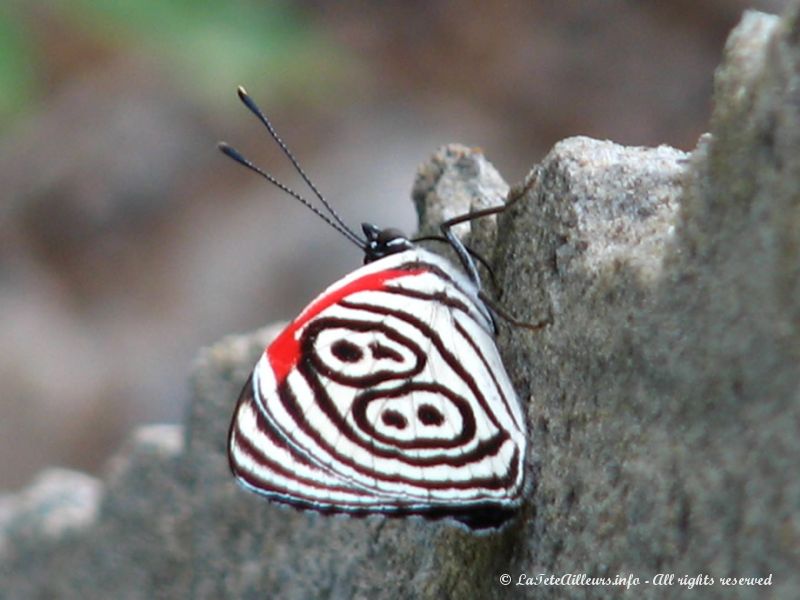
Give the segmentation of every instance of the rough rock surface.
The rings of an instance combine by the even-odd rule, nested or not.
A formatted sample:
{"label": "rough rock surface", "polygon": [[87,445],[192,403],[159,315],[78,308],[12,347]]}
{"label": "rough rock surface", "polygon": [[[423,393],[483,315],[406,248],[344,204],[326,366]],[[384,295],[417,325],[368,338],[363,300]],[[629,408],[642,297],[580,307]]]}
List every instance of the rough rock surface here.
{"label": "rough rock surface", "polygon": [[[0,499],[0,595],[9,598],[365,598],[617,597],[621,588],[566,586],[519,587],[513,584],[521,573],[640,577],[635,597],[679,597],[687,592],[677,584],[656,588],[643,582],[659,573],[714,576],[716,583],[701,590],[703,597],[795,597],[800,586],[800,381],[800,101],[800,3],[781,19],[749,12],[731,37],[717,78],[716,107],[710,133],[690,156],[669,148],[626,148],[580,137],[561,142],[510,196],[518,201],[499,219],[497,244],[490,245],[494,227],[480,228],[475,244],[493,251],[502,304],[519,317],[532,321],[549,315],[553,323],[539,333],[505,327],[499,343],[530,420],[532,493],[519,519],[500,533],[477,537],[447,524],[324,517],[275,507],[237,488],[228,474],[224,449],[228,420],[240,388],[272,330],[227,339],[201,353],[192,379],[195,397],[184,427],[150,426],[139,431],[114,460],[104,481],[53,470],[20,495]],[[451,145],[423,168],[413,195],[430,227],[450,206],[474,204],[476,190],[503,190],[503,182],[477,152]],[[771,587],[722,587],[718,578],[771,575]],[[512,574],[512,586],[498,583],[502,573]]]}

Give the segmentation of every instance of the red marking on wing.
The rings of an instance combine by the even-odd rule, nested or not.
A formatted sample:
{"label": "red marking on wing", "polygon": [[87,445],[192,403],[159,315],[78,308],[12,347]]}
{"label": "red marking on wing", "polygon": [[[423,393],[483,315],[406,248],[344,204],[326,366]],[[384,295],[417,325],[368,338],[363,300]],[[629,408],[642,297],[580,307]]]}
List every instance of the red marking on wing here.
{"label": "red marking on wing", "polygon": [[300,346],[297,334],[308,322],[324,310],[350,295],[360,291],[383,289],[388,281],[401,277],[422,274],[426,269],[407,270],[395,269],[376,272],[357,279],[342,287],[319,297],[302,312],[286,329],[282,331],[266,349],[266,353],[277,383],[281,384],[300,359]]}

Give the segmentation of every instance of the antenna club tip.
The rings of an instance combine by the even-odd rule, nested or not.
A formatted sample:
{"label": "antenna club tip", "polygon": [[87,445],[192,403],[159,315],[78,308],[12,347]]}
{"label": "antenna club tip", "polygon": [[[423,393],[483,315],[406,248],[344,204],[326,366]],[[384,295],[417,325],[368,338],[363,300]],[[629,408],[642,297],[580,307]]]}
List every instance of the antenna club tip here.
{"label": "antenna club tip", "polygon": [[247,91],[243,85],[239,85],[237,88],[237,93],[239,97],[243,99],[244,98],[249,97],[249,95]]}
{"label": "antenna club tip", "polygon": [[242,164],[246,164],[247,160],[235,149],[225,142],[223,141],[217,144],[217,149],[227,156]]}

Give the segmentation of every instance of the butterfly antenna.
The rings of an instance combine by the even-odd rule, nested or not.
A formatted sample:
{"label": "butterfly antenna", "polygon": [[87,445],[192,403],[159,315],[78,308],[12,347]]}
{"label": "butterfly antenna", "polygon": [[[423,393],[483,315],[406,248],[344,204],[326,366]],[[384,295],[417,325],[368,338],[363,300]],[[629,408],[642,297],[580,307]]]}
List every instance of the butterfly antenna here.
{"label": "butterfly antenna", "polygon": [[262,170],[245,157],[238,151],[223,141],[218,144],[219,150],[227,156],[236,162],[261,176],[278,188],[300,202],[328,224],[352,242],[362,250],[366,247],[365,242],[357,236],[339,220],[335,221],[322,212],[305,198],[278,180],[271,174]]}
{"label": "butterfly antenna", "polygon": [[328,202],[304,171],[293,154],[277,132],[267,117],[254,101],[249,95],[243,86],[237,87],[237,94],[244,105],[261,121],[284,154],[290,161],[297,172],[337,223],[352,235],[358,239],[358,235],[351,230],[342,218]]}

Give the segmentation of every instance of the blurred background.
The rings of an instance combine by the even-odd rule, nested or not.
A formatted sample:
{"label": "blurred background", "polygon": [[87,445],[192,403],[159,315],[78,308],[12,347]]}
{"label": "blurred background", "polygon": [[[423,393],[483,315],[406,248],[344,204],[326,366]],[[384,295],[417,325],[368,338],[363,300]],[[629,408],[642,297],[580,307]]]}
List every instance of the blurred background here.
{"label": "blurred background", "polygon": [[216,142],[224,138],[290,185],[301,187],[286,160],[235,96],[236,84],[244,84],[273,120],[316,183],[354,226],[365,220],[413,231],[416,220],[408,197],[416,169],[437,147],[452,141],[481,147],[510,183],[518,182],[558,139],[581,134],[632,145],[668,144],[690,151],[708,124],[713,77],[727,35],[747,7],[780,13],[784,0],[674,0],[670,2],[514,0],[494,3],[438,0],[395,2],[120,0],[52,0],[46,3],[3,0],[0,9],[0,492],[18,489],[46,464],[98,471],[132,427],[144,422],[179,421],[188,401],[187,375],[198,349],[228,335],[293,317],[319,290],[361,263],[358,251],[297,204],[216,152]]}

